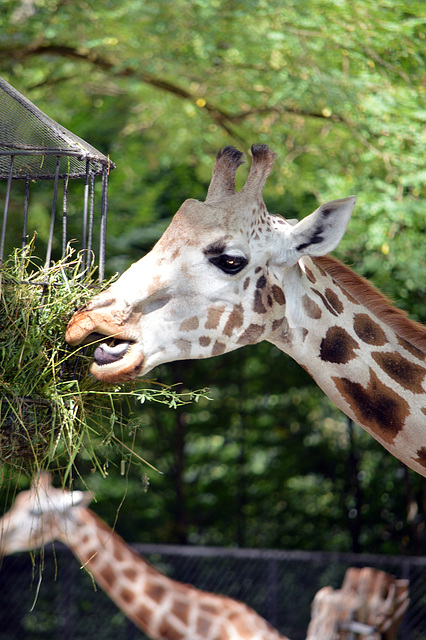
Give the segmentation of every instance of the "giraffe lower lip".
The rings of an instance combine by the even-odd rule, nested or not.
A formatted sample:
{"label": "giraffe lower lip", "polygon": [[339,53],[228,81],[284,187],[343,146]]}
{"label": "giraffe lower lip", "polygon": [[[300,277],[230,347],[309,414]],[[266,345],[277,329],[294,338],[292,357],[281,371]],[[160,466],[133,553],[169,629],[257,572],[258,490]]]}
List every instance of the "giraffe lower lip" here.
{"label": "giraffe lower lip", "polygon": [[106,343],[103,343],[97,347],[94,352],[94,360],[96,364],[101,366],[113,363],[118,361],[122,359],[125,355],[130,347],[131,343],[127,341],[115,341],[114,345],[110,345]]}

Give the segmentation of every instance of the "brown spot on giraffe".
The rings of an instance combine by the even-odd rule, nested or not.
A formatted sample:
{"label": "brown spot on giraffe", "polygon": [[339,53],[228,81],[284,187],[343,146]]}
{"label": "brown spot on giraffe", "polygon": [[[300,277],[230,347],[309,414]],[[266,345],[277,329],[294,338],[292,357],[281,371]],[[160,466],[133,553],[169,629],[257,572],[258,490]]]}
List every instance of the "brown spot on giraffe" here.
{"label": "brown spot on giraffe", "polygon": [[372,369],[370,369],[370,380],[366,386],[345,378],[332,377],[333,382],[352,410],[358,420],[374,431],[386,442],[391,444],[403,427],[410,410],[408,403],[398,394],[382,383]]}
{"label": "brown spot on giraffe", "polygon": [[315,301],[310,298],[306,293],[302,298],[302,305],[304,310],[308,317],[316,320],[321,318],[322,312],[320,308]]}
{"label": "brown spot on giraffe", "polygon": [[243,285],[243,289],[244,291],[248,288],[250,281],[250,277],[247,277],[244,281]]}
{"label": "brown spot on giraffe", "polygon": [[426,375],[426,369],[418,364],[411,362],[398,353],[392,352],[373,352],[371,355],[380,367],[394,380],[404,388],[418,394],[425,392],[422,384]]}
{"label": "brown spot on giraffe", "polygon": [[284,317],[282,318],[273,320],[272,327],[272,332],[274,332],[278,330],[282,325],[284,321],[285,318]]}
{"label": "brown spot on giraffe", "polygon": [[212,350],[211,355],[214,356],[220,355],[224,353],[226,349],[226,344],[223,343],[216,340],[213,346]]}
{"label": "brown spot on giraffe", "polygon": [[208,312],[207,319],[205,325],[205,329],[210,330],[215,330],[219,327],[220,320],[225,310],[225,305],[217,306],[212,305],[208,308]]}
{"label": "brown spot on giraffe", "polygon": [[230,619],[233,623],[238,633],[243,637],[250,637],[251,633],[251,629],[247,623],[245,617],[240,614],[236,612],[235,614],[231,614]]}
{"label": "brown spot on giraffe", "polygon": [[192,344],[191,341],[180,338],[175,341],[175,344],[179,350],[180,354],[183,358],[189,358],[191,353]]}
{"label": "brown spot on giraffe", "polygon": [[130,567],[129,568],[125,568],[123,571],[123,575],[131,581],[134,581],[136,578],[138,574],[136,570],[134,568]]}
{"label": "brown spot on giraffe", "polygon": [[416,462],[426,468],[426,447],[422,447],[416,451],[418,457],[414,458],[415,462]]}
{"label": "brown spot on giraffe", "polygon": [[286,301],[285,295],[283,291],[280,287],[275,284],[271,286],[271,290],[274,300],[281,306],[285,305]]}
{"label": "brown spot on giraffe", "polygon": [[146,595],[154,601],[154,602],[159,603],[163,600],[166,590],[161,584],[151,583],[153,582],[148,582],[145,587],[145,591]]}
{"label": "brown spot on giraffe", "polygon": [[386,335],[382,328],[366,314],[359,313],[354,316],[354,331],[361,340],[367,344],[378,346],[382,346],[388,342]]}
{"label": "brown spot on giraffe", "polygon": [[426,356],[424,352],[420,349],[413,345],[411,343],[404,339],[399,336],[397,336],[399,344],[406,350],[413,355],[419,359],[423,361],[426,360]]}
{"label": "brown spot on giraffe", "polygon": [[189,622],[189,614],[190,612],[189,603],[178,599],[175,599],[172,606],[171,612],[175,614],[186,626]]}
{"label": "brown spot on giraffe", "polygon": [[[124,554],[123,554],[122,550],[119,545],[115,544],[114,543],[113,554],[115,559],[120,562],[124,560],[125,558]],[[101,543],[103,547],[104,542],[103,539]]]}
{"label": "brown spot on giraffe", "polygon": [[311,283],[315,284],[316,282],[316,278],[312,271],[308,268],[309,267],[304,266],[304,271],[307,277],[310,281]]}
{"label": "brown spot on giraffe", "polygon": [[338,364],[343,364],[348,362],[352,359],[356,357],[354,350],[359,348],[359,345],[345,329],[339,326],[335,326],[328,329],[325,338],[322,339],[320,347],[320,356],[323,361]]}
{"label": "brown spot on giraffe", "polygon": [[203,602],[201,606],[202,611],[213,616],[217,616],[219,613],[220,609],[217,604],[211,604],[204,602]]}
{"label": "brown spot on giraffe", "polygon": [[241,327],[243,324],[244,316],[243,307],[241,303],[234,305],[233,309],[230,314],[223,330],[224,335],[226,335],[230,337],[235,329]]}
{"label": "brown spot on giraffe", "polygon": [[337,316],[339,315],[335,309],[331,306],[327,299],[321,292],[316,289],[312,287],[311,290],[314,294],[318,296],[322,302],[324,306],[332,315]]}
{"label": "brown spot on giraffe", "polygon": [[135,622],[140,625],[144,629],[150,626],[151,622],[151,617],[153,616],[154,610],[150,607],[141,602],[137,607],[137,611],[135,615]]}
{"label": "brown spot on giraffe", "polygon": [[337,314],[341,314],[344,310],[344,306],[339,298],[335,292],[331,289],[330,288],[326,288],[325,292],[325,296],[331,307],[335,310]]}
{"label": "brown spot on giraffe", "polygon": [[105,566],[100,572],[100,576],[105,583],[108,589],[111,589],[114,584],[116,580],[116,577],[114,572],[111,568],[110,566]]}
{"label": "brown spot on giraffe", "polygon": [[292,340],[292,331],[289,325],[288,321],[286,317],[285,316],[282,320],[281,328],[280,330],[279,337],[283,342],[287,344],[291,344]]}
{"label": "brown spot on giraffe", "polygon": [[352,304],[356,305],[360,305],[361,303],[343,287],[339,284],[337,282],[337,286],[338,286],[340,290],[344,295]]}
{"label": "brown spot on giraffe", "polygon": [[120,589],[120,596],[123,600],[125,603],[130,604],[135,598],[135,593],[124,587]]}
{"label": "brown spot on giraffe", "polygon": [[200,346],[204,347],[208,347],[209,346],[211,342],[211,338],[205,336],[201,336],[199,339],[199,342]]}
{"label": "brown spot on giraffe", "polygon": [[265,327],[260,325],[254,324],[250,324],[245,330],[238,340],[237,343],[241,345],[249,344],[253,344],[257,342],[265,331]]}
{"label": "brown spot on giraffe", "polygon": [[182,321],[179,327],[180,332],[181,331],[192,331],[198,329],[199,324],[199,320],[197,316],[193,316],[189,318]]}
{"label": "brown spot on giraffe", "polygon": [[261,291],[257,288],[254,295],[253,310],[257,313],[262,314],[266,314],[267,310],[263,303]]}
{"label": "brown spot on giraffe", "polygon": [[197,617],[196,628],[196,630],[200,637],[208,637],[212,624],[211,620],[205,617],[201,614]]}
{"label": "brown spot on giraffe", "polygon": [[159,627],[158,632],[160,637],[165,640],[182,640],[185,638],[185,634],[178,631],[175,627],[171,626],[167,620],[164,620]]}

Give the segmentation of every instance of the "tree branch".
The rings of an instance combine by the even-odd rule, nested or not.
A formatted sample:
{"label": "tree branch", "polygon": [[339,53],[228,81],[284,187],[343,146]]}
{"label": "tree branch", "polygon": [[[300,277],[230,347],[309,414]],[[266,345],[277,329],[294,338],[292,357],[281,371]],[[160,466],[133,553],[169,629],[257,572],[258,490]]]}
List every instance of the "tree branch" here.
{"label": "tree branch", "polygon": [[[92,50],[55,44],[43,44],[37,41],[32,45],[24,48],[6,49],[0,50],[0,60],[13,58],[21,60],[32,56],[43,55],[57,55],[89,63],[106,72],[118,77],[136,77],[142,82],[152,87],[196,104],[199,96],[172,82],[149,73],[133,66],[118,67],[116,62]],[[324,114],[320,112],[308,111],[295,107],[281,105],[261,107],[232,114],[227,112],[206,100],[202,107],[208,112],[213,121],[233,139],[245,147],[247,142],[235,131],[233,125],[241,122],[251,115],[267,115],[272,113],[285,114],[326,120],[342,124],[354,131],[354,124],[337,114]],[[358,139],[365,144],[364,138],[357,135]]]}

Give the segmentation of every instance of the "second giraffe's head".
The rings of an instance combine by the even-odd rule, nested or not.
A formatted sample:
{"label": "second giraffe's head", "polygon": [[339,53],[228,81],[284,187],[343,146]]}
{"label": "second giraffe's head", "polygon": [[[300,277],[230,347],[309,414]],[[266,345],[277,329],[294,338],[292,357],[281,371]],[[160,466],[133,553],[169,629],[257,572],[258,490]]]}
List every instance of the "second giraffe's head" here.
{"label": "second giraffe's head", "polygon": [[41,473],[33,483],[30,490],[19,492],[11,508],[0,520],[0,556],[22,551],[38,549],[55,540],[62,540],[66,537],[68,524],[72,522],[73,514],[78,508],[87,506],[91,500],[89,492],[75,491],[70,491],[54,488],[49,474]]}
{"label": "second giraffe's head", "polygon": [[269,214],[263,201],[263,189],[273,164],[274,154],[266,145],[253,145],[252,150],[252,163],[246,183],[238,193],[235,188],[235,173],[242,162],[242,153],[233,147],[226,147],[217,156],[205,202],[190,199],[183,203],[166,231],[150,253],[134,264],[110,287],[74,315],[67,328],[66,339],[72,346],[97,341],[91,372],[105,382],[125,381],[147,373],[159,364],[176,360],[210,357],[271,338],[271,333],[284,318],[291,324],[297,322],[297,292],[298,262],[305,256],[323,256],[337,246],[344,234],[356,201],[354,196],[326,203],[294,226],[281,216]]}

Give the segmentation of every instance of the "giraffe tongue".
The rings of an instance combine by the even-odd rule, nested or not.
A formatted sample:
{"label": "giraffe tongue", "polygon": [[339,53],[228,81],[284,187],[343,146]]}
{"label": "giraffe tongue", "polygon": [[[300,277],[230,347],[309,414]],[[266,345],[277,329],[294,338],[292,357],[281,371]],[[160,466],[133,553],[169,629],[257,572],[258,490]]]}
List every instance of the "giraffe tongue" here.
{"label": "giraffe tongue", "polygon": [[103,343],[97,347],[94,352],[94,358],[95,362],[99,365],[103,365],[118,361],[125,355],[130,346],[130,342],[124,341],[117,341],[112,345],[108,345],[107,343]]}

